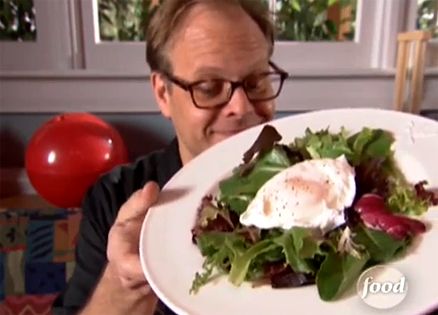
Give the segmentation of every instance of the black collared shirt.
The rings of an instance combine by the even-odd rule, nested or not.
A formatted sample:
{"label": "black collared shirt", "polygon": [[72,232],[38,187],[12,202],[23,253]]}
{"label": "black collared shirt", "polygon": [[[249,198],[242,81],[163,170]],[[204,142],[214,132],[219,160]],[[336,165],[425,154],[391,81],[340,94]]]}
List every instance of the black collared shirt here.
{"label": "black collared shirt", "polygon": [[[120,207],[135,191],[143,187],[147,181],[156,181],[161,189],[168,181],[182,166],[176,138],[169,146],[162,150],[154,152],[142,158],[131,164],[119,167],[101,177],[89,191],[84,199],[82,208],[83,216],[80,227],[75,256],[76,260],[75,270],[65,290],[58,296],[53,305],[53,311],[55,315],[66,314],[76,314],[88,301],[96,286],[107,263],[106,251],[109,231],[115,220]],[[160,302],[157,308],[156,314],[174,314]]]}

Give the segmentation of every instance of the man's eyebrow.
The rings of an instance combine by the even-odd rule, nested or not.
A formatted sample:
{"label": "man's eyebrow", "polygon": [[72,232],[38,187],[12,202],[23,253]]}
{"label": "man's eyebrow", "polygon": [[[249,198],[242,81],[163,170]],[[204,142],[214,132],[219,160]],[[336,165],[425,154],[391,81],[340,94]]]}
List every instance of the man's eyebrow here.
{"label": "man's eyebrow", "polygon": [[[222,78],[223,76],[224,78],[224,72],[223,68],[214,66],[201,66],[201,67],[195,70],[193,75],[195,76],[199,76],[210,75]],[[261,71],[265,70],[264,68],[270,69],[268,63],[264,62],[256,62],[251,66],[247,72],[248,73],[242,74],[245,76],[249,75],[255,72],[256,71]]]}
{"label": "man's eyebrow", "polygon": [[223,69],[219,67],[211,66],[202,66],[194,71],[194,75],[196,76],[201,75],[219,75],[223,73]]}
{"label": "man's eyebrow", "polygon": [[255,74],[259,74],[257,73],[268,71],[270,68],[269,63],[265,62],[258,62],[253,65],[245,75],[245,76],[249,76]]}

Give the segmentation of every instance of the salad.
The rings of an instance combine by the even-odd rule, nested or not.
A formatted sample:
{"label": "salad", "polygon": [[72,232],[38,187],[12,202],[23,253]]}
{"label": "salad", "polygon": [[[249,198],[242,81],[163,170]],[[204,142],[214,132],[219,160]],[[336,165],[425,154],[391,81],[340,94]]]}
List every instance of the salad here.
{"label": "salad", "polygon": [[390,132],[380,129],[363,128],[360,132],[351,134],[343,128],[336,134],[327,129],[315,131],[307,129],[305,135],[288,144],[281,143],[282,137],[273,126],[266,125],[250,148],[245,152],[242,163],[233,170],[231,175],[219,183],[217,195],[206,195],[199,206],[196,221],[192,229],[192,239],[205,259],[203,269],[195,274],[190,293],[195,294],[210,281],[220,275],[226,275],[231,283],[238,286],[249,280],[254,286],[269,285],[273,288],[289,288],[307,285],[316,285],[320,298],[325,301],[336,300],[354,283],[364,269],[402,256],[417,235],[426,231],[426,226],[419,218],[432,205],[438,204],[438,197],[426,188],[427,182],[409,183],[404,177],[396,162],[392,148],[394,137]]}

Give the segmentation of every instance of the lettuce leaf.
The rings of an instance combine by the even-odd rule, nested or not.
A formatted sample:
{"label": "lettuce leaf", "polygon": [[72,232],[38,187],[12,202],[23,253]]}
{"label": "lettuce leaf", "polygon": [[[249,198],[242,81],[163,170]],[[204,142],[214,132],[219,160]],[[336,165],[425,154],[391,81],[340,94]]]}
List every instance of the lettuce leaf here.
{"label": "lettuce leaf", "polygon": [[[283,262],[289,265],[295,272],[316,275],[316,282],[320,296],[325,301],[334,300],[349,288],[366,266],[389,261],[404,251],[411,240],[401,241],[395,240],[383,232],[369,229],[361,225],[354,227],[349,244],[356,245],[361,255],[346,251],[340,251],[338,246],[342,229],[333,231],[324,239],[316,237],[309,229],[295,227],[286,231],[275,229],[262,231],[260,239],[250,242],[238,233],[242,226],[238,224],[233,232],[204,232],[198,236],[197,243],[202,255],[206,257],[202,272],[196,274],[191,292],[195,292],[218,274],[228,274],[229,281],[238,286],[245,280],[255,280],[263,275],[263,267],[268,262]],[[351,136],[344,128],[337,133],[331,133],[327,129],[314,132],[308,128],[304,136],[296,139],[287,146],[275,144],[267,151],[259,150],[233,171],[232,175],[219,183],[218,203],[239,215],[244,212],[260,188],[271,178],[279,172],[302,160],[321,158],[335,158],[344,155],[356,171],[357,198],[365,193],[377,193],[385,198],[390,208],[395,212],[419,215],[428,209],[427,201],[418,197],[414,186],[407,182],[395,161],[392,146],[395,139],[390,132],[380,129],[364,128]],[[219,210],[209,207],[201,218],[203,223],[222,214]]]}
{"label": "lettuce leaf", "polygon": [[356,244],[360,244],[368,252],[370,260],[374,263],[384,263],[389,261],[403,251],[408,245],[409,241],[397,240],[393,238],[385,232],[364,227],[363,225],[359,225],[352,230],[354,234],[353,239]]}
{"label": "lettuce leaf", "polygon": [[[202,254],[206,259],[203,267],[204,271],[195,275],[195,279],[193,283],[191,292],[196,292],[205,284],[218,273],[220,274],[229,273],[228,278],[230,282],[237,286],[241,285],[243,281],[253,277],[254,274],[261,274],[261,270],[265,263],[275,261],[284,261],[290,265],[295,272],[300,273],[309,273],[314,274],[317,270],[311,260],[318,254],[325,255],[320,247],[322,241],[315,238],[311,231],[307,229],[298,227],[282,232],[279,236],[277,233],[267,234],[264,239],[251,245],[240,236],[233,232],[205,232],[199,236],[197,244]],[[259,270],[250,270],[250,266],[256,266]]]}
{"label": "lettuce leaf", "polygon": [[219,201],[231,207],[229,208],[239,214],[243,213],[262,185],[276,174],[292,165],[287,155],[287,154],[281,146],[275,146],[272,150],[266,153],[258,159],[249,174],[243,176],[237,169],[232,176],[224,180],[219,183]]}
{"label": "lettuce leaf", "polygon": [[257,258],[257,256],[263,253],[271,251],[278,246],[268,239],[267,240],[263,240],[255,244],[240,255],[236,257],[233,261],[231,265],[231,269],[229,275],[229,281],[238,287],[245,280],[248,272],[249,267],[252,261]]}
{"label": "lettuce leaf", "polygon": [[343,128],[337,133],[329,132],[328,128],[321,130],[315,132],[307,128],[303,137],[295,139],[289,146],[292,150],[297,150],[307,159],[330,158],[336,158],[344,154],[348,160],[354,167],[364,161],[374,158],[391,157],[391,146],[394,140],[392,134],[381,129],[376,129],[364,128],[355,134],[351,135]]}
{"label": "lettuce leaf", "polygon": [[346,130],[342,129],[339,133],[330,133],[328,129],[322,130],[315,132],[307,128],[305,132],[305,137],[297,138],[289,146],[294,150],[298,150],[305,159],[334,158],[335,158],[344,154],[347,157],[352,155],[352,151],[348,144],[348,136]]}
{"label": "lettuce leaf", "polygon": [[234,233],[222,232],[206,232],[206,233],[199,235],[197,241],[197,245],[200,250],[202,255],[206,257],[203,266],[203,271],[196,273],[189,293],[197,293],[201,287],[208,283],[214,276],[228,273],[233,262],[239,256],[245,251],[247,246],[243,237],[239,236]]}
{"label": "lettuce leaf", "polygon": [[312,234],[311,230],[298,227],[294,227],[275,239],[274,242],[282,247],[286,257],[286,261],[292,268],[295,272],[304,273],[313,273],[316,271],[309,259],[313,258],[317,254],[322,253],[319,247],[320,243]]}
{"label": "lettuce leaf", "polygon": [[422,199],[418,197],[415,189],[404,180],[404,178],[397,178],[392,180],[390,184],[391,188],[386,200],[387,205],[392,211],[408,215],[420,216],[426,212],[431,204],[429,201]]}
{"label": "lettuce leaf", "polygon": [[354,282],[359,276],[369,258],[365,255],[359,258],[353,256],[345,253],[336,253],[332,252],[327,255],[320,268],[317,274],[316,281],[319,295],[323,301],[329,301],[334,300],[342,295]]}

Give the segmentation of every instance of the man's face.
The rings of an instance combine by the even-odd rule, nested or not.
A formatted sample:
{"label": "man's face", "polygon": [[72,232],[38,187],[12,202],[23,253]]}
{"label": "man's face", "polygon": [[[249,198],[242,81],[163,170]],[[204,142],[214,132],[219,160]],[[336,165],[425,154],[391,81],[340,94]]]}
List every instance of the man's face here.
{"label": "man's face", "polygon": [[[238,81],[255,74],[269,70],[269,45],[263,34],[257,25],[244,11],[233,6],[226,7],[220,9],[210,5],[197,5],[186,15],[168,50],[168,57],[173,68],[172,75],[188,82],[213,79],[224,79],[232,81]],[[182,162],[186,163],[204,150],[226,138],[248,128],[272,119],[274,112],[274,102],[270,101],[251,103],[242,88],[237,88],[229,101],[224,107],[216,109],[200,109],[194,105],[189,92],[174,84],[169,84],[162,75],[154,74],[152,79],[153,86],[163,115],[172,120],[177,134]]]}

